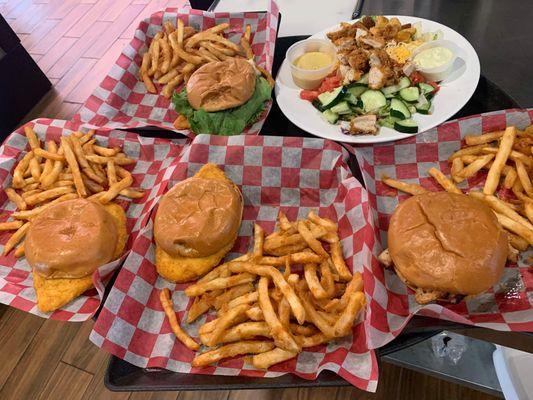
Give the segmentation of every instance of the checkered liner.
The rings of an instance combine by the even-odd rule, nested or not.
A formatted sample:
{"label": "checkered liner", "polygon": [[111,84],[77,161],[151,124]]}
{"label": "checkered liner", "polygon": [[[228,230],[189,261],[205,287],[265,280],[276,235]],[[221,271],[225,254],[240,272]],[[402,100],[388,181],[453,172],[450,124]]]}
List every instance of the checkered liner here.
{"label": "checkered liner", "polygon": [[[129,132],[107,129],[99,129],[95,136],[99,144],[122,147],[129,156],[138,160],[132,172],[134,180],[133,186],[151,190],[149,194],[138,200],[124,200],[120,198],[119,203],[126,211],[129,236],[125,254],[121,259],[100,268],[92,275],[96,290],[90,290],[67,305],[51,313],[42,313],[37,308],[31,270],[24,257],[16,259],[12,251],[6,256],[0,256],[0,302],[43,317],[66,321],[84,321],[90,318],[98,308],[104,291],[104,283],[115,269],[119,267],[137,236],[144,221],[141,217],[153,206],[155,194],[162,189],[158,183],[171,160],[181,152],[187,139],[163,139],[145,138]],[[3,189],[11,186],[12,173],[16,164],[29,148],[23,126],[11,134],[0,148],[0,181]],[[63,135],[67,135],[74,130],[87,129],[85,127],[64,121],[48,119],[37,119],[24,126],[32,126],[40,140],[58,140]],[[15,209],[14,204],[9,201],[4,191],[0,192],[0,208],[2,212],[1,220],[6,220]],[[12,232],[0,232],[0,252],[10,236]]]}
{"label": "checkered liner", "polygon": [[[500,282],[490,290],[470,300],[453,305],[443,303],[420,306],[414,300],[413,292],[405,286],[393,272],[382,268],[373,256],[372,280],[364,283],[372,299],[367,310],[370,324],[380,328],[369,333],[369,348],[380,347],[399,334],[412,315],[417,314],[500,330],[533,331],[533,272],[526,264],[527,257],[531,255],[531,251],[522,255],[518,265],[508,264]],[[442,190],[426,171],[434,165],[449,175],[448,156],[461,147],[461,140],[465,135],[501,130],[510,125],[522,128],[531,124],[533,119],[533,109],[527,110],[507,110],[478,115],[451,121],[417,136],[393,143],[369,146],[355,146],[354,150],[363,174],[376,225],[376,231],[379,236],[373,254],[377,255],[386,244],[388,221],[396,205],[409,196],[384,185],[378,180],[383,174],[411,183],[418,183],[432,191]],[[482,187],[487,172],[481,172],[458,187],[468,190]]]}
{"label": "checkered liner", "polygon": [[[267,232],[273,231],[278,210],[284,210],[290,219],[303,218],[312,209],[339,222],[339,228],[346,259],[350,268],[364,272],[365,281],[371,279],[367,274],[374,238],[370,210],[366,192],[351,174],[346,163],[348,153],[337,144],[319,139],[269,137],[244,135],[229,137],[199,135],[166,172],[161,186],[170,186],[192,175],[207,162],[218,164],[241,189],[245,200],[243,220],[237,241],[229,258],[245,253],[251,245],[253,222],[257,221]],[[154,247],[152,231],[152,218],[139,235],[114,284],[90,336],[93,343],[105,350],[140,367],[158,367],[184,373],[273,377],[290,372],[308,379],[315,379],[323,369],[331,370],[362,389],[374,391],[377,384],[377,362],[373,351],[368,349],[366,342],[368,328],[364,322],[355,326],[351,337],[308,349],[296,358],[272,367],[267,371],[255,369],[240,358],[224,361],[215,366],[204,368],[192,368],[190,363],[195,354],[175,339],[159,302],[160,289],[167,287],[172,290],[174,307],[182,321],[192,303],[182,290],[189,285],[169,283],[157,275],[154,264]],[[195,323],[183,326],[192,336],[197,338],[198,326],[205,321],[205,315]],[[152,195],[156,201],[162,194],[162,190]]]}
{"label": "checkered liner", "polygon": [[[205,29],[224,22],[229,22],[228,39],[238,43],[247,24],[251,24],[252,40],[252,49],[256,55],[255,62],[271,71],[273,61],[279,14],[279,10],[275,1],[269,1],[267,12],[215,13],[187,8],[170,8],[156,13],[142,21],[136,31],[133,39],[123,50],[118,60],[99,86],[85,103],[79,114],[73,118],[77,121],[82,121],[97,127],[140,127],[150,125],[175,130],[173,123],[177,116],[170,101],[161,94],[149,94],[137,75],[142,61],[142,57],[156,33],[163,30],[163,23],[169,21],[176,25],[177,18],[183,20],[185,24],[200,29]],[[245,130],[245,134],[258,134],[271,107],[270,101],[260,119],[254,124]],[[183,134],[195,136],[190,130],[183,130]]]}

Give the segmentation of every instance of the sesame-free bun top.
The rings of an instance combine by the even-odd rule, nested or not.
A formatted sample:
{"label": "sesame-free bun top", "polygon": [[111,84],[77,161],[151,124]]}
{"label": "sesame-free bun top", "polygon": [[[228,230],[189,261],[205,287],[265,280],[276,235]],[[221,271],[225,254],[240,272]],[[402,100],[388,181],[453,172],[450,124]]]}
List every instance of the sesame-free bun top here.
{"label": "sesame-free bun top", "polygon": [[216,253],[235,240],[240,226],[243,209],[242,195],[237,187],[231,181],[192,177],[178,183],[162,197],[155,217],[154,228],[154,237],[156,242],[164,251],[172,256],[187,257],[206,257]]}
{"label": "sesame-free bun top", "polygon": [[230,58],[225,61],[217,62],[210,62],[200,67],[190,76],[186,86],[187,97],[190,105],[196,110],[202,109],[208,112],[212,112],[224,110],[242,105],[249,100],[255,90],[256,76],[254,68],[248,61],[238,58]]}
{"label": "sesame-free bun top", "polygon": [[491,209],[478,200],[465,195],[443,192],[437,192],[413,196],[400,204],[396,209],[390,221],[388,236],[389,251],[398,275],[402,277],[410,287],[459,295],[475,295],[485,291],[499,281],[505,265],[508,252],[508,238]]}
{"label": "sesame-free bun top", "polygon": [[116,225],[112,217],[101,204],[84,199],[75,199],[55,204],[46,209],[31,221],[24,245],[26,257],[33,271],[46,278],[81,278],[91,274],[100,266],[112,261],[118,238]]}

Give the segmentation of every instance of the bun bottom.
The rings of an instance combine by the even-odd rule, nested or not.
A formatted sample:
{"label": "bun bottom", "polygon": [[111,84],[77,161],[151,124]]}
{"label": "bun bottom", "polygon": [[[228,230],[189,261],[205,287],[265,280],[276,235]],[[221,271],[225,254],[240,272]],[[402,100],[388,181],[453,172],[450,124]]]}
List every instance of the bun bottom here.
{"label": "bun bottom", "polygon": [[[47,279],[36,273],[33,273],[33,282],[37,300],[37,306],[41,312],[52,312],[67,304],[85,292],[93,287],[92,274],[81,278],[73,278]],[[107,212],[112,216],[117,228],[118,237],[113,260],[119,258],[124,251],[126,243],[128,237],[126,227],[126,215],[123,209],[117,204],[111,203],[104,206]]]}
{"label": "bun bottom", "polygon": [[218,265],[225,256],[232,248],[236,239],[236,236],[234,240],[217,252],[209,256],[196,258],[192,257],[178,257],[172,256],[156,245],[155,258],[155,262],[157,273],[166,280],[177,283],[184,283],[198,278],[205,274]]}

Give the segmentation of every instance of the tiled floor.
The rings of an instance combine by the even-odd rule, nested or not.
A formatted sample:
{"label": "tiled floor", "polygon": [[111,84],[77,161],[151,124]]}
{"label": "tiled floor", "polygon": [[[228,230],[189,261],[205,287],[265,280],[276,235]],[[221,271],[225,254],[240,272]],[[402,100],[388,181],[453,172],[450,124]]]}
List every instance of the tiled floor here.
{"label": "tiled floor", "polygon": [[[69,400],[128,399],[132,400],[149,399],[227,399],[238,400],[252,398],[257,399],[344,399],[348,398],[375,399],[417,398],[428,399],[485,399],[490,397],[478,392],[411,371],[385,364],[381,366],[381,376],[377,395],[367,394],[353,388],[300,389],[286,390],[195,392],[111,393],[102,384],[108,357],[89,342],[88,336],[92,326],[92,320],[82,324],[69,324],[48,320],[0,305],[0,399],[56,399]],[[65,119],[73,116],[117,58],[122,48],[131,38],[139,20],[168,5],[177,6],[182,1],[149,0],[0,0],[0,11],[22,40],[23,44],[52,82],[55,87],[32,111],[25,119],[29,120],[40,116]]]}

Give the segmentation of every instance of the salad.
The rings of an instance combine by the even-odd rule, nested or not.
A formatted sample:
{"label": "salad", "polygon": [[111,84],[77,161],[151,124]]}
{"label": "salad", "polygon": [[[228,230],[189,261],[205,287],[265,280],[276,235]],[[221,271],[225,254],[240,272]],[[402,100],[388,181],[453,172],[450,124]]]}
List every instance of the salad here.
{"label": "salad", "polygon": [[340,29],[327,34],[328,39],[334,44],[337,50],[338,66],[334,72],[323,80],[321,86],[316,90],[302,90],[299,95],[302,99],[310,101],[329,123],[339,125],[346,134],[376,134],[381,125],[405,133],[418,133],[418,126],[411,116],[416,113],[430,114],[432,110],[432,99],[439,89],[438,84],[425,78],[417,69],[417,65],[412,60],[413,52],[422,45],[442,37],[442,32],[423,33],[419,24],[401,24],[397,18],[389,19],[383,16],[365,17],[353,24],[343,23]]}

